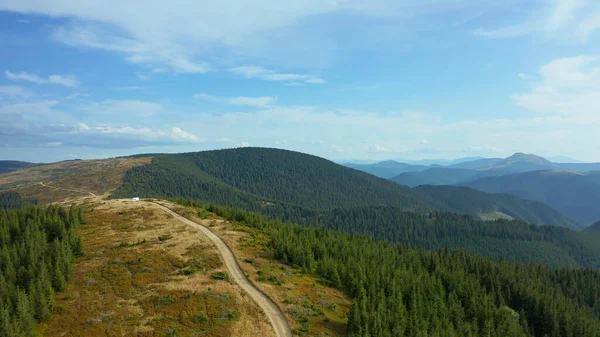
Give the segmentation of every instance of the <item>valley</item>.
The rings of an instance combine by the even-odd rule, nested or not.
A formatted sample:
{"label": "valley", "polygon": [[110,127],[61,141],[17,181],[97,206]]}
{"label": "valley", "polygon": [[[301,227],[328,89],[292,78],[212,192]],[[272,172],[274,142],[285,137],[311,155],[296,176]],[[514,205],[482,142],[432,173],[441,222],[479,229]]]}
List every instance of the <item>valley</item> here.
{"label": "valley", "polygon": [[[83,208],[87,221],[79,227],[83,255],[74,259],[71,280],[65,291],[57,292],[50,318],[41,322],[36,329],[45,336],[57,336],[65,329],[76,335],[97,336],[109,333],[146,335],[217,336],[344,336],[379,335],[393,331],[409,336],[425,330],[434,335],[458,333],[475,336],[487,331],[493,336],[543,336],[556,331],[542,321],[563,311],[557,327],[570,327],[574,335],[591,336],[600,331],[594,320],[599,304],[589,296],[600,290],[596,271],[600,266],[600,236],[581,233],[564,227],[529,224],[514,218],[529,217],[541,223],[558,220],[562,225],[578,229],[576,224],[548,206],[510,196],[489,194],[462,187],[426,186],[408,188],[316,158],[288,151],[261,149],[241,149],[178,155],[156,155],[144,158],[126,158],[35,167],[0,175],[3,188],[0,195],[9,208],[27,204],[43,195],[39,203],[76,204]],[[577,279],[577,292],[587,297],[573,298],[564,277]],[[439,312],[421,304],[432,295]],[[473,324],[491,317],[496,317],[490,325]],[[383,307],[380,299],[382,292],[391,294]],[[446,321],[443,312],[452,312],[453,320]],[[144,201],[131,201],[134,196]]]}

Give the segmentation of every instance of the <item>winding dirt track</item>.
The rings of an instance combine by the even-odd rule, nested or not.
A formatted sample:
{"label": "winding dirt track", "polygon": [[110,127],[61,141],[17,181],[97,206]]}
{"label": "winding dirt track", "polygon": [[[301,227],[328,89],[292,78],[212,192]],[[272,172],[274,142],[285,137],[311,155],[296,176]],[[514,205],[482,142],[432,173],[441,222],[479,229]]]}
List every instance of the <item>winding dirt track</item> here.
{"label": "winding dirt track", "polygon": [[258,303],[265,313],[274,329],[277,337],[293,337],[292,332],[285,317],[277,305],[268,297],[253,285],[245,276],[232,252],[225,242],[207,228],[197,223],[185,218],[166,207],[157,203],[153,203],[165,211],[188,225],[198,229],[208,237],[217,247],[223,259],[231,277],[240,287],[250,295],[252,299]]}

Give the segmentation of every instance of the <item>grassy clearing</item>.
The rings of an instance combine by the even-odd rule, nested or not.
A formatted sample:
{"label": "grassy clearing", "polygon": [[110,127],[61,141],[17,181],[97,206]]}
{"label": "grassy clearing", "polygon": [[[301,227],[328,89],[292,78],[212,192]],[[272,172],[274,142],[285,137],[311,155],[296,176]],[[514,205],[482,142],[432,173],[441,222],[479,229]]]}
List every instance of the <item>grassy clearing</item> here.
{"label": "grassy clearing", "polygon": [[78,259],[74,265],[74,279],[66,292],[57,295],[56,302],[60,310],[48,321],[38,326],[41,334],[48,336],[107,336],[274,336],[272,329],[258,306],[235,285],[210,277],[217,273],[226,273],[218,254],[211,242],[195,229],[185,226],[162,211],[144,204],[112,200],[88,205],[88,224],[82,226],[80,231],[84,244],[85,256]]}
{"label": "grassy clearing", "polygon": [[195,210],[165,203],[172,209],[192,220],[205,225],[224,240],[234,252],[243,270],[251,281],[260,289],[266,293],[280,306],[294,330],[294,334],[301,336],[347,336],[346,329],[347,316],[352,301],[341,292],[328,286],[326,281],[314,275],[306,275],[301,270],[275,260],[272,253],[268,247],[268,238],[266,234],[256,229],[224,221],[215,215],[204,210]]}
{"label": "grassy clearing", "polygon": [[[23,196],[38,199],[40,203],[47,203],[90,195],[84,192],[68,191],[67,190],[89,191],[98,195],[102,195],[117,187],[121,182],[126,171],[133,167],[148,164],[152,157],[142,158],[115,158],[99,160],[75,161],[68,161],[38,166],[0,175],[0,190],[13,190],[18,192]],[[49,186],[57,187],[62,189],[53,189],[49,187],[43,187],[37,183],[42,182]]]}

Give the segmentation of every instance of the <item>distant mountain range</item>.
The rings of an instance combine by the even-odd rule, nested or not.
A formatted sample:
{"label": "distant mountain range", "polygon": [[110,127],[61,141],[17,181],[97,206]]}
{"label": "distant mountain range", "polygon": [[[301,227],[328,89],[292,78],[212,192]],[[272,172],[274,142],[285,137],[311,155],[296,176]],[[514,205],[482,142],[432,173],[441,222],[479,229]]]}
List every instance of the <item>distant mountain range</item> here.
{"label": "distant mountain range", "polygon": [[[427,167],[403,166],[411,169],[402,171],[402,163],[397,163],[398,175],[390,177],[392,168],[385,172],[386,178],[400,184],[412,187],[423,185],[458,185],[470,187],[488,193],[499,193],[510,194],[521,198],[545,203],[569,217],[576,220],[585,226],[600,219],[600,163],[556,163],[532,154],[517,153],[507,158],[485,158],[467,161],[447,166]],[[371,173],[381,176],[379,171],[374,171],[379,165],[374,164],[367,167],[353,167]]]}
{"label": "distant mountain range", "polygon": [[[518,198],[513,196],[489,194],[463,187],[430,188],[412,189],[332,162],[318,157],[291,151],[261,148],[246,148],[181,154],[155,155],[150,165],[135,167],[126,173],[123,184],[114,192],[113,197],[128,197],[132,196],[172,198],[177,197],[192,198],[275,215],[285,220],[300,221],[315,212],[326,212],[336,209],[352,209],[358,207],[393,207],[400,210],[427,214],[431,212],[452,212],[466,214],[486,220],[505,218],[516,219],[538,224],[555,225],[578,229],[577,223],[547,205]],[[375,166],[382,175],[386,170],[397,169],[415,169],[414,165],[409,165],[388,161]]]}
{"label": "distant mountain range", "polygon": [[486,177],[462,184],[489,193],[508,193],[526,199],[539,201],[547,204],[566,215],[583,223],[589,224],[600,219],[600,171],[595,171],[584,173],[572,171],[534,171],[501,176]]}
{"label": "distant mountain range", "polygon": [[0,160],[0,174],[5,173],[11,172],[19,169],[36,166],[38,164],[20,161]]}
{"label": "distant mountain range", "polygon": [[592,232],[600,232],[600,221],[599,221],[595,223],[586,228],[585,231]]}

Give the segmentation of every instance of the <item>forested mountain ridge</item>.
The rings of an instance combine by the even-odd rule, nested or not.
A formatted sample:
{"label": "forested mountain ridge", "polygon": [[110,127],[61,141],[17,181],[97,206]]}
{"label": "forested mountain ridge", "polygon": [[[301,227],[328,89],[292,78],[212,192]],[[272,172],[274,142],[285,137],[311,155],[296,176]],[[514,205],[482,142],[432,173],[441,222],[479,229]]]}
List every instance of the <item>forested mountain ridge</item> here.
{"label": "forested mountain ridge", "polygon": [[[368,206],[390,206],[409,211],[424,213],[434,211],[457,212],[478,216],[506,208],[506,204],[520,203],[516,199],[508,201],[506,197],[486,195],[486,202],[473,203],[469,200],[456,200],[455,204],[448,202],[443,194],[428,194],[352,169],[334,163],[318,157],[291,151],[263,148],[241,148],[235,149],[179,154],[154,155],[152,162],[148,165],[136,167],[126,172],[122,185],[113,193],[112,197],[130,197],[134,196],[168,198],[183,197],[203,200],[254,211],[268,212],[272,215],[293,213],[301,217],[302,212]],[[532,203],[523,201],[523,206],[512,206],[511,217],[532,222],[573,227],[573,222],[547,207],[536,207],[529,209]],[[473,205],[483,205],[479,209]],[[546,215],[537,213],[548,211]],[[462,204],[460,208],[454,206]]]}
{"label": "forested mountain ridge", "polygon": [[38,164],[20,161],[2,160],[0,160],[0,174],[5,173],[11,172],[19,169],[36,166],[40,164]]}
{"label": "forested mountain ridge", "polygon": [[413,211],[429,211],[435,209],[432,201],[423,198],[407,188],[356,170],[350,169],[321,158],[293,151],[261,148],[240,148],[234,149],[167,155],[156,155],[150,164],[131,169],[126,173],[123,184],[113,193],[113,197],[137,195],[152,197],[187,197],[228,204],[232,206],[243,206],[248,203],[264,202],[289,204],[311,209],[328,209],[366,205],[391,205]]}
{"label": "forested mountain ridge", "polygon": [[285,224],[267,217],[231,208],[180,200],[183,205],[200,207],[199,212],[213,212],[229,220],[259,229],[268,235],[276,258],[285,263],[297,266],[309,273],[315,273],[327,279],[332,286],[343,290],[354,299],[348,318],[348,334],[353,337],[374,336],[442,336],[537,337],[558,336],[581,337],[600,336],[600,275],[592,269],[550,268],[536,264],[517,264],[504,261],[498,262],[461,250],[450,252],[445,249],[429,251],[374,240],[366,236],[354,235],[328,229]]}
{"label": "forested mountain ridge", "polygon": [[348,163],[343,165],[348,167],[368,173],[374,175],[378,177],[389,179],[394,177],[402,173],[407,172],[416,172],[425,170],[429,168],[437,166],[438,165],[423,166],[425,165],[415,165],[393,161],[392,160],[388,161],[379,162],[374,164],[358,164]]}
{"label": "forested mountain ridge", "polygon": [[508,193],[526,199],[540,201],[550,206],[564,214],[584,224],[588,224],[600,219],[600,175],[600,171],[595,171],[584,173],[569,171],[538,171],[521,173],[503,176],[487,177],[463,184],[469,187],[489,193]]}
{"label": "forested mountain ridge", "polygon": [[389,179],[398,183],[409,186],[430,185],[454,185],[467,183],[479,179],[492,176],[500,176],[518,173],[551,170],[555,171],[560,170],[569,170],[578,171],[584,173],[600,169],[600,163],[554,163],[542,157],[531,154],[517,153],[505,159],[490,158],[461,163],[453,165],[403,173]]}
{"label": "forested mountain ridge", "polygon": [[522,199],[513,195],[505,194],[494,194],[482,192],[471,188],[454,186],[441,186],[423,185],[412,189],[425,195],[454,212],[469,214],[484,219],[495,214],[504,215],[510,218],[523,220],[530,223],[562,226],[577,230],[581,229],[580,224],[547,205],[542,202]]}

